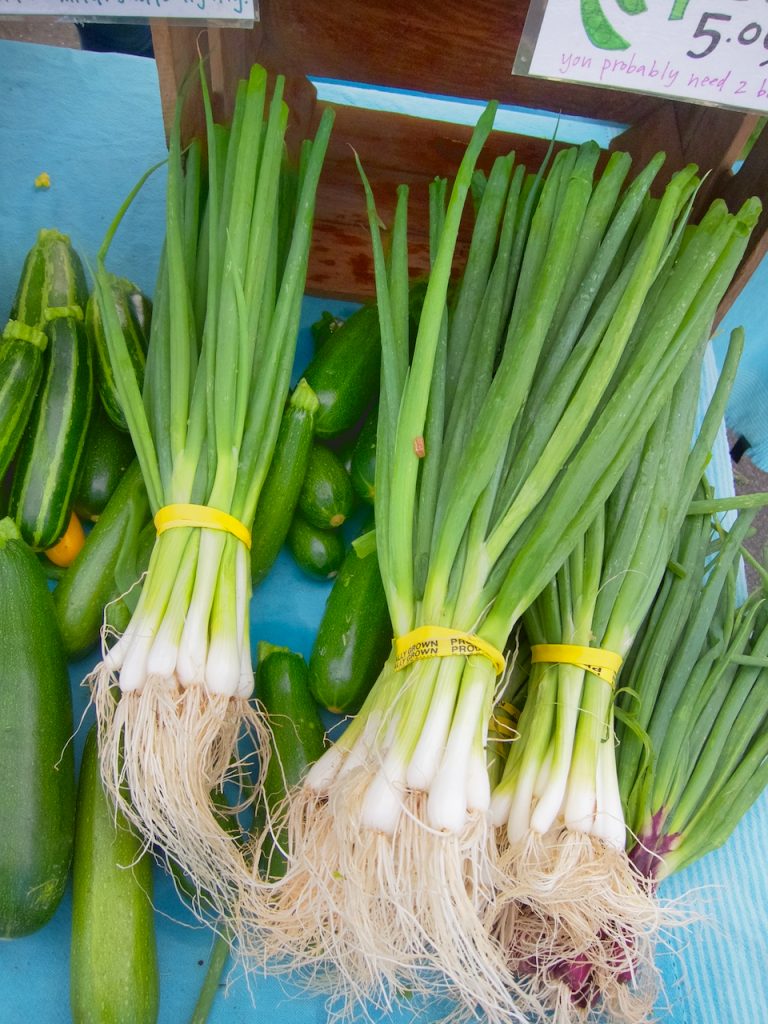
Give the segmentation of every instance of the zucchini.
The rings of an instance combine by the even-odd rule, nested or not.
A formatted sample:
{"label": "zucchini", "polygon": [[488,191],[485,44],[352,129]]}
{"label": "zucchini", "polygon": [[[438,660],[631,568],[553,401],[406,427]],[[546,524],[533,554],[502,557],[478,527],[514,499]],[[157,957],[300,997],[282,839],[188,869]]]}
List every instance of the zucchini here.
{"label": "zucchini", "polygon": [[[10,511],[27,543],[38,551],[50,547],[62,536],[69,522],[72,498],[91,412],[93,387],[90,350],[82,321],[85,301],[84,279],[79,259],[66,238],[54,232],[40,233],[46,236],[40,246],[44,253],[45,287],[39,320],[49,339],[43,383],[39,390],[20,449],[10,497]],[[17,320],[35,315],[41,297],[28,288],[21,295],[26,304],[19,307]]]}
{"label": "zucchini", "polygon": [[359,419],[378,393],[381,350],[378,310],[376,305],[366,305],[353,313],[338,329],[328,336],[304,371],[304,376],[319,398],[319,408],[316,418],[316,432],[319,437],[333,437],[352,427]]}
{"label": "zucchini", "polygon": [[[353,427],[376,398],[378,392],[381,352],[380,331],[377,305],[373,304],[361,307],[324,341],[305,370],[304,376],[317,395],[320,405],[316,418],[315,431],[318,437],[334,437]],[[422,281],[412,285],[409,297],[410,324],[413,330],[417,325],[426,290],[426,282]]]}
{"label": "zucchini", "polygon": [[310,576],[320,579],[330,579],[336,575],[344,559],[344,543],[341,533],[337,531],[320,529],[304,520],[300,514],[296,513],[291,523],[287,539],[289,548],[298,566]]}
{"label": "zucchini", "polygon": [[6,326],[0,344],[0,479],[4,475],[16,451],[32,410],[43,371],[43,355],[48,343],[47,335],[36,327],[27,325],[17,320],[10,320]]}
{"label": "zucchini", "polygon": [[10,317],[27,325],[44,329],[47,319],[45,315],[46,310],[75,305],[80,307],[81,314],[85,307],[87,287],[82,263],[72,247],[69,237],[53,229],[40,229],[36,242],[27,255],[12,306]]}
{"label": "zucchini", "polygon": [[155,1024],[159,1006],[159,980],[152,900],[152,863],[143,843],[108,799],[101,785],[95,725],[86,738],[79,780],[73,872],[72,909],[72,936],[70,966],[70,999],[73,1024]]}
{"label": "zucchini", "polygon": [[38,234],[37,240],[26,256],[11,310],[11,317],[3,333],[3,340],[0,352],[0,477],[4,474],[17,448],[31,414],[43,374],[48,337],[44,330],[46,308],[66,306],[84,299],[86,288],[82,266],[72,250],[68,238],[53,230],[42,229]]}
{"label": "zucchini", "polygon": [[94,408],[86,439],[73,498],[73,506],[78,515],[86,519],[96,520],[103,512],[111,496],[135,458],[135,452],[130,435],[116,428],[101,407]]}
{"label": "zucchini", "polygon": [[[110,279],[116,310],[126,344],[136,375],[138,386],[142,389],[151,318],[151,303],[138,287],[129,280],[110,274]],[[120,430],[127,431],[128,426],[120,404],[108,352],[105,334],[98,302],[94,292],[88,301],[86,312],[86,330],[94,352],[96,388],[103,408],[112,423]]]}
{"label": "zucchini", "polygon": [[82,550],[59,583],[54,593],[54,603],[65,650],[69,658],[81,657],[97,644],[107,603],[119,596],[115,575],[116,563],[122,551],[130,547],[129,537],[135,537],[150,517],[149,503],[138,463],[136,459],[125,474],[102,515],[92,529]]}
{"label": "zucchini", "polygon": [[[325,742],[324,730],[317,707],[310,694],[307,664],[299,653],[261,641],[258,645],[257,693],[269,716],[272,754],[264,777],[264,793],[268,809],[272,814],[276,812],[290,788],[299,784],[309,768],[323,753]],[[265,874],[271,878],[282,876],[285,870],[285,860],[279,848],[286,845],[278,840],[278,847],[268,841],[262,851],[262,865]]]}
{"label": "zucchini", "polygon": [[318,406],[317,397],[303,378],[295,389],[283,415],[272,460],[261,491],[252,530],[251,569],[253,583],[257,584],[266,576],[286,538],[306,472],[312,445],[314,416]]}
{"label": "zucchini", "polygon": [[352,451],[350,466],[350,477],[353,488],[356,494],[369,505],[374,505],[375,489],[375,475],[378,408],[376,405],[365,421]]}
{"label": "zucchini", "polygon": [[306,521],[321,529],[336,529],[349,517],[354,505],[354,493],[349,475],[340,459],[333,451],[321,444],[315,443],[311,447],[304,477],[298,497],[297,508]]}
{"label": "zucchini", "polygon": [[384,665],[392,646],[392,628],[375,549],[360,557],[353,544],[347,553],[328,597],[309,662],[309,684],[313,697],[323,708],[336,713],[357,712]]}
{"label": "zucchini", "polygon": [[58,905],[66,885],[73,845],[75,800],[72,700],[66,662],[45,575],[35,556],[23,542],[13,521],[7,518],[0,522],[0,780],[0,937],[8,938],[29,934],[47,923]]}

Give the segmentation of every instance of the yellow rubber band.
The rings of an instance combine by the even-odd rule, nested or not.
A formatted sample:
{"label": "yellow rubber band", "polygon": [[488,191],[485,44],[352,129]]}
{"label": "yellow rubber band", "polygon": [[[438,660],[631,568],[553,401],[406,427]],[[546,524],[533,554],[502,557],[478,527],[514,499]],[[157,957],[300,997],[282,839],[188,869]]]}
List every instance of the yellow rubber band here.
{"label": "yellow rubber band", "polygon": [[589,672],[613,686],[623,660],[622,656],[615,652],[600,648],[567,644],[540,644],[531,646],[531,663],[549,663],[570,664]]}
{"label": "yellow rubber band", "polygon": [[501,701],[494,707],[493,716],[493,720],[496,726],[498,732],[513,736],[518,735],[517,725],[520,717],[520,712],[515,706],[510,703],[505,701]]}
{"label": "yellow rubber band", "polygon": [[194,527],[218,530],[230,533],[242,542],[250,551],[251,545],[251,533],[241,521],[224,511],[207,506],[193,504],[177,503],[162,507],[155,515],[154,522],[158,536],[169,529],[183,527]]}
{"label": "yellow rubber band", "polygon": [[509,719],[515,722],[519,720],[521,712],[516,706],[506,701],[500,701],[496,706],[495,710],[503,712]]}
{"label": "yellow rubber band", "polygon": [[397,671],[418,660],[436,657],[482,655],[492,662],[497,675],[503,673],[505,666],[505,660],[502,652],[478,636],[446,627],[428,625],[419,627],[404,635],[394,639],[395,667]]}

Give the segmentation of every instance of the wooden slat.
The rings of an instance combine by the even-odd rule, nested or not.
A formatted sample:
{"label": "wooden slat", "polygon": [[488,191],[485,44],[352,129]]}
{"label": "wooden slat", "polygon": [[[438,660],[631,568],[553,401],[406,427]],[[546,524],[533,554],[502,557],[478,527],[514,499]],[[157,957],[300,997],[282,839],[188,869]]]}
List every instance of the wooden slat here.
{"label": "wooden slat", "polygon": [[[505,103],[630,124],[611,148],[631,151],[639,167],[659,148],[669,154],[659,186],[679,167],[690,161],[711,172],[700,192],[699,207],[721,193],[733,199],[740,188],[765,194],[765,139],[736,185],[730,169],[755,119],[733,111],[701,107],[639,94],[512,76],[511,71],[528,4],[499,4],[490,0],[440,0],[373,2],[361,4],[356,0],[260,0],[261,21],[253,30],[182,28],[158,21],[152,28],[167,126],[170,122],[174,99],[192,61],[200,54],[208,56],[217,117],[229,117],[236,86],[255,60],[287,76],[286,94],[291,110],[289,146],[311,135],[320,113],[306,75],[482,100],[494,97]],[[391,218],[397,184],[406,183],[412,188],[411,235],[414,241],[414,270],[427,267],[426,187],[434,175],[452,176],[471,132],[469,128],[374,111],[337,107],[337,118],[320,187],[308,290],[330,296],[359,297],[372,293],[370,246],[361,189],[351,150],[358,151],[373,185],[383,220]],[[495,155],[515,148],[521,162],[536,168],[547,146],[545,141],[494,133],[483,157],[487,166]],[[726,301],[731,301],[768,245],[765,216],[751,244],[749,260]],[[184,116],[185,137],[198,132],[203,121],[199,102],[193,95]]]}
{"label": "wooden slat", "polygon": [[738,111],[679,103],[675,104],[685,161],[695,163],[706,176],[699,191],[694,216],[700,214],[715,197],[723,194],[723,190],[732,175],[732,169],[758,120],[758,115],[747,115]]}
{"label": "wooden slat", "polygon": [[[208,51],[207,33],[198,29],[181,26],[171,27],[168,21],[158,20],[152,22],[152,38],[158,72],[163,114],[167,137],[173,120],[176,100],[185,78],[193,66],[199,50],[207,57]],[[201,134],[204,121],[202,100],[198,89],[191,90],[185,107],[182,128],[185,139],[194,134]]]}
{"label": "wooden slat", "polygon": [[[291,77],[308,75],[481,100],[494,98],[504,103],[631,124],[658,106],[657,98],[582,85],[572,85],[512,75],[511,71],[528,5],[476,0],[469,5],[463,0],[424,0],[416,5],[408,0],[375,0],[361,5],[358,0],[260,0],[261,22],[251,30],[229,28],[220,30],[227,57],[226,67],[239,77],[255,59]],[[202,32],[195,28],[153,28],[156,54],[160,63],[168,61],[169,32],[176,37],[172,59],[174,63],[194,55]]]}
{"label": "wooden slat", "polygon": [[611,150],[631,152],[636,166],[641,168],[659,151],[665,152],[667,156],[663,173],[659,174],[658,188],[662,186],[672,173],[686,164],[675,106],[672,102],[666,102],[656,110],[637,121],[627,130],[612,140]]}
{"label": "wooden slat", "polygon": [[[308,290],[314,293],[347,298],[371,294],[373,275],[364,194],[352,151],[357,152],[372,186],[380,217],[387,226],[393,217],[398,184],[409,185],[409,234],[414,250],[412,272],[422,272],[428,268],[428,186],[435,176],[454,177],[472,132],[471,128],[389,113],[339,107],[318,193],[316,223],[313,244],[315,251],[309,269]],[[485,146],[478,165],[488,172],[495,157],[515,150],[517,160],[533,170],[538,169],[549,145],[547,141],[494,131]],[[461,253],[472,229],[468,217],[462,235]]]}
{"label": "wooden slat", "polygon": [[[262,0],[263,41],[257,57],[271,65],[295,73],[482,100],[497,98],[500,102],[591,116],[629,124],[658,104],[654,98],[583,86],[569,86],[510,74],[529,4],[488,0],[420,0],[375,0],[362,4],[355,0]],[[248,42],[245,34],[236,44]]]}

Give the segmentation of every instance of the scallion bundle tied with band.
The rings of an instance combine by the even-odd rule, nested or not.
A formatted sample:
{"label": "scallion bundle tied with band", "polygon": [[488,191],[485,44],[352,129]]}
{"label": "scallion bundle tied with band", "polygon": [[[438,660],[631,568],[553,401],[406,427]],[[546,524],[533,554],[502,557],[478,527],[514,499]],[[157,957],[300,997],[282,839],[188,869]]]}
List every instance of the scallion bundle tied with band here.
{"label": "scallion bundle tied with band", "polygon": [[[130,431],[158,533],[138,601],[126,629],[90,677],[98,719],[101,774],[112,800],[148,843],[164,850],[169,861],[176,863],[193,887],[192,907],[203,916],[231,920],[242,893],[254,885],[236,824],[228,829],[221,816],[235,817],[220,800],[225,787],[239,808],[259,798],[270,740],[263,710],[250,699],[254,686],[250,639],[250,531],[261,489],[272,459],[293,363],[310,244],[316,191],[333,120],[331,110],[321,117],[315,138],[302,148],[301,173],[283,157],[288,116],[282,76],[268,84],[266,70],[256,65],[238,89],[231,131],[215,124],[203,65],[199,69],[207,139],[181,144],[183,95],[197,84],[192,74],[181,92],[169,144],[166,234],[158,279],[143,384],[139,380],[105,259],[114,233],[145,179],[132,191],[108,232],[96,262],[96,295],[119,406]],[[259,772],[251,779],[242,758],[258,758]]]}

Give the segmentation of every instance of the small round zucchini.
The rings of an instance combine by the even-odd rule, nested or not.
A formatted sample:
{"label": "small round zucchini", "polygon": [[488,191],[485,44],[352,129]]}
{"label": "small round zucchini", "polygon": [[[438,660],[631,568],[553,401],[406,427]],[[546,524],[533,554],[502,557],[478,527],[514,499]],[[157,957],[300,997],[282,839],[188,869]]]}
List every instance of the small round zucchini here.
{"label": "small round zucchini", "polygon": [[321,444],[314,443],[311,450],[302,486],[299,494],[297,508],[306,521],[321,529],[336,529],[349,517],[354,505],[354,493],[349,475],[340,459],[333,451]]}
{"label": "small round zucchini", "polygon": [[319,579],[330,579],[336,576],[344,558],[344,539],[338,531],[321,529],[309,523],[297,513],[292,521],[287,540],[290,551],[299,567],[310,576]]}

